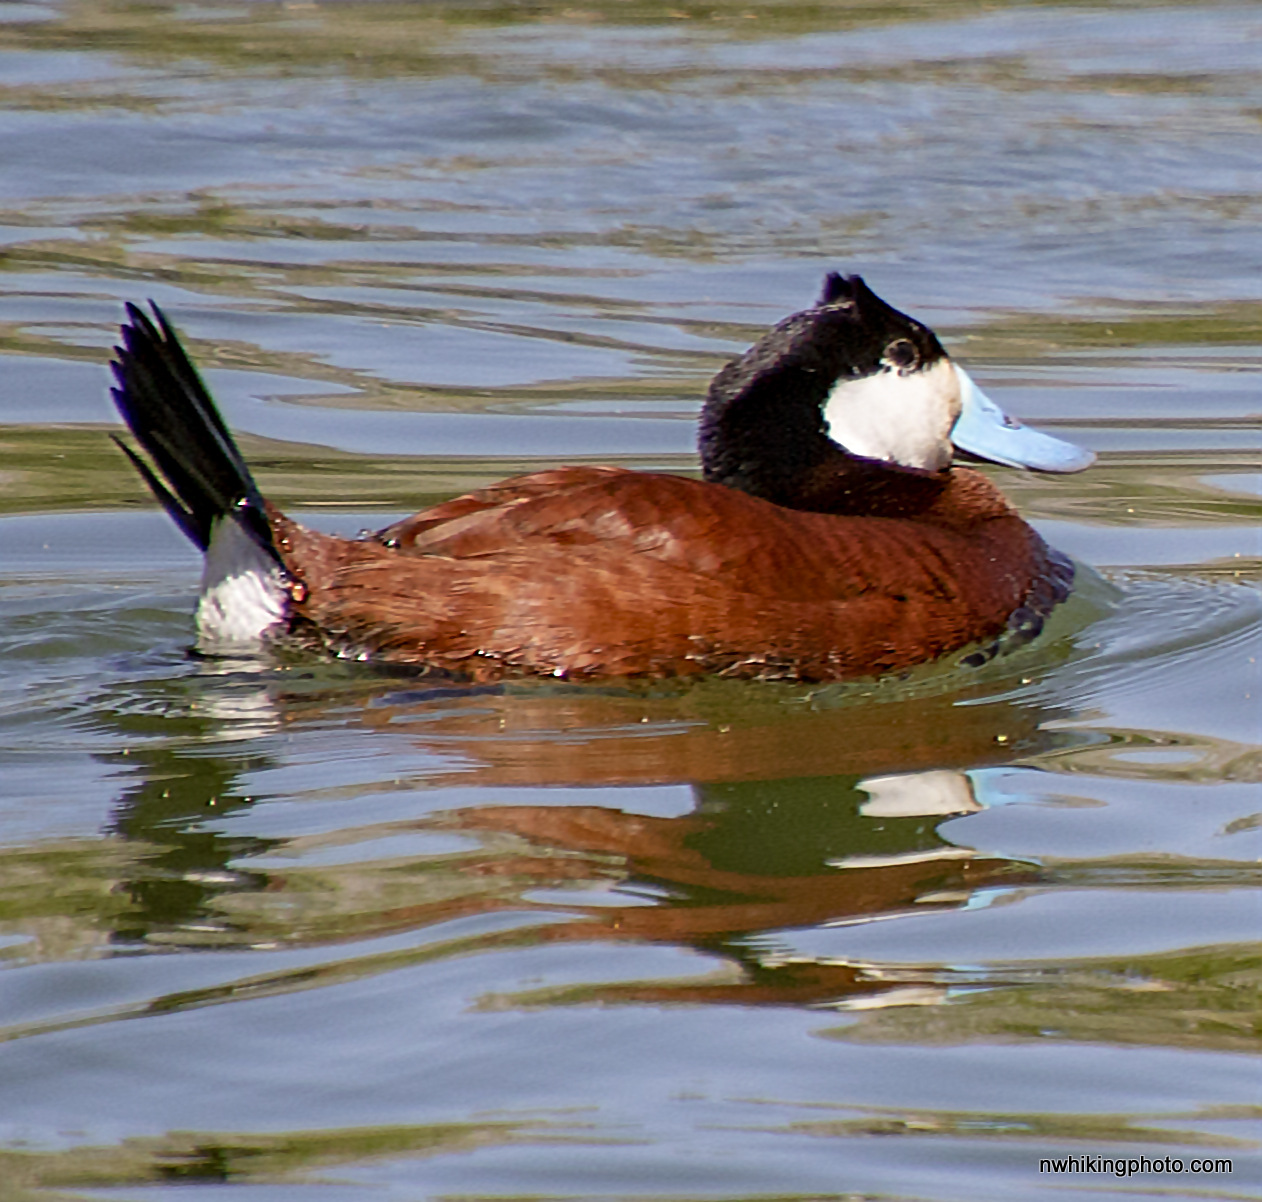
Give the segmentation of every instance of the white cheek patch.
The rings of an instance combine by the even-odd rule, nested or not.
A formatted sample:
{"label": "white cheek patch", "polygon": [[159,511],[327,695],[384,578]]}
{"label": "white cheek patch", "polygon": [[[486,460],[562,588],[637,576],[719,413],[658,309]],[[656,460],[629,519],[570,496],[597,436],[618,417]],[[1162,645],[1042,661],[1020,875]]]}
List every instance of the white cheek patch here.
{"label": "white cheek patch", "polygon": [[954,453],[950,433],[961,408],[960,385],[952,362],[944,357],[925,369],[904,373],[893,367],[884,367],[871,376],[837,381],[826,402],[823,414],[826,430],[831,440],[854,455],[896,463],[903,466],[938,471],[948,466]]}
{"label": "white cheek patch", "polygon": [[198,649],[214,655],[258,649],[265,632],[283,622],[286,614],[287,595],[280,570],[274,560],[231,517],[216,521],[205,560],[200,601],[197,609]]}

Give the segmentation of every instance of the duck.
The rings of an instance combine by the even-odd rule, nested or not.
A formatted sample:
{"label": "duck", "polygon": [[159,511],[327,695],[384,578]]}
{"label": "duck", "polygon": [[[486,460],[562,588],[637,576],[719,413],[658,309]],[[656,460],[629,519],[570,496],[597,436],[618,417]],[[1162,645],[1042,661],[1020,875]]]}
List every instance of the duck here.
{"label": "duck", "polygon": [[561,466],[503,480],[352,539],[301,525],[265,498],[171,322],[157,305],[128,305],[112,363],[114,403],[139,447],[114,439],[150,490],[204,557],[193,652],[205,656],[256,655],[287,647],[455,680],[492,683],[522,677],[617,680],[710,676],[824,683],[901,672],[959,651],[967,663],[981,663],[1006,641],[1031,639],[1072,587],[1074,570],[964,457],[1046,472],[1080,471],[1092,453],[1009,418],[949,355],[930,328],[878,298],[860,276],[832,272],[814,305],[781,321],[713,377],[698,422],[701,478],[608,466]]}

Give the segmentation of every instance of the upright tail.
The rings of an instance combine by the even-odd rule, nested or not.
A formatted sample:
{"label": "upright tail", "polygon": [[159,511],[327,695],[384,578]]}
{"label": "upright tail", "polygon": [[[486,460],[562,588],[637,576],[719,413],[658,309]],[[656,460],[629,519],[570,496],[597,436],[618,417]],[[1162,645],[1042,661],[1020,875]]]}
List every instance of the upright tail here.
{"label": "upright tail", "polygon": [[115,439],[175,522],[201,550],[208,551],[216,522],[231,514],[279,564],[262,497],[241,454],[200,377],[161,310],[151,301],[156,324],[135,305],[127,304],[128,323],[121,326],[123,345],[117,347],[111,367],[118,385],[111,390],[117,408],[158,472],[122,441]]}
{"label": "upright tail", "polygon": [[119,439],[115,440],[180,529],[207,555],[198,620],[202,645],[217,649],[255,643],[284,616],[286,568],[276,545],[262,495],[202,380],[158,306],[150,301],[155,321],[131,303],[111,368],[117,384],[111,391],[117,408],[146,455],[147,460]]}

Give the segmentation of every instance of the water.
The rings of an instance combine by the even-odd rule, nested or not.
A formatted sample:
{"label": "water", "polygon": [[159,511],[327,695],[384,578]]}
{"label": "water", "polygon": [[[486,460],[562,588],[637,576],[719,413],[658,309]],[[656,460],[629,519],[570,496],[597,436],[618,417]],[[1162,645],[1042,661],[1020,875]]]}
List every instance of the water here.
{"label": "water", "polygon": [[[1262,1196],[1259,891],[1259,375],[1262,358],[1262,19],[1256,6],[750,4],[130,6],[0,5],[0,1196],[310,1202],[461,1197],[998,1199]],[[583,460],[689,471],[696,405],[710,374],[769,324],[810,301],[827,269],[861,271],[882,295],[930,322],[1004,406],[1102,454],[1082,477],[994,476],[1049,540],[1085,564],[1079,593],[1035,644],[973,671],[948,662],[895,681],[813,689],[708,683],[686,689],[448,688],[335,664],[202,663],[187,656],[198,562],[113,450],[104,364],[124,302],[154,297],[182,327],[269,494],[316,525],[350,532],[536,464]],[[1043,1172],[1041,1159],[1148,1157],[1144,1171]]]}

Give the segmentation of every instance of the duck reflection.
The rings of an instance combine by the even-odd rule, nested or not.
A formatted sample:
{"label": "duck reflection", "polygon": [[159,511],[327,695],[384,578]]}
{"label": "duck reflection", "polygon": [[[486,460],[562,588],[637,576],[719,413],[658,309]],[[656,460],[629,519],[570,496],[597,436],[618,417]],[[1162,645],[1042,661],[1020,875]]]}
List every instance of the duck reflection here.
{"label": "duck reflection", "polygon": [[[549,941],[618,940],[676,944],[721,957],[740,972],[735,980],[584,988],[585,1000],[700,1001],[789,1004],[832,1002],[891,989],[891,983],[860,966],[795,956],[780,948],[776,933],[963,905],[980,889],[1034,882],[1038,874],[1033,865],[981,854],[943,839],[936,828],[943,819],[980,809],[967,774],[940,770],[885,778],[824,777],[693,786],[697,803],[693,813],[677,818],[645,817],[602,807],[489,806],[452,815],[464,829],[508,833],[585,860],[594,867],[585,884],[608,886],[615,865],[618,883],[600,906],[569,906],[583,917],[545,930]],[[523,878],[535,874],[540,888],[556,888],[545,859],[524,857],[513,868]],[[913,977],[898,979],[900,989],[919,982]],[[577,885],[571,864],[566,885]]]}
{"label": "duck reflection", "polygon": [[[864,967],[793,954],[786,932],[966,904],[979,890],[1035,881],[1037,867],[970,849],[940,834],[941,823],[981,808],[968,770],[1050,742],[1038,711],[999,701],[962,707],[941,696],[874,704],[820,704],[818,698],[774,698],[749,688],[719,697],[695,689],[679,695],[482,690],[319,688],[280,673],[255,684],[247,738],[225,738],[239,718],[204,703],[181,737],[128,756],[134,776],[119,798],[112,829],[143,849],[131,879],[118,882],[133,904],[115,927],[115,938],[196,946],[332,944],[436,927],[453,919],[507,913],[522,917],[508,943],[646,942],[690,948],[727,967],[702,979],[583,987],[586,1000],[857,1004],[935,983],[915,977],[892,980]],[[234,830],[234,819],[255,805],[241,782],[264,767],[282,781],[292,765],[279,734],[311,733],[334,716],[426,751],[440,767],[414,782],[419,818],[376,818],[370,788],[352,826],[320,836],[320,859],[308,834],[262,839]],[[623,785],[687,784],[692,808],[669,816],[627,812]],[[352,849],[423,836],[457,838],[460,848],[369,857]],[[467,805],[469,786],[503,789],[505,799]],[[575,785],[602,788],[598,804],[572,804]],[[460,950],[505,946],[502,929]],[[527,804],[510,803],[521,786],[529,786]],[[302,801],[297,773],[288,799]],[[381,774],[395,770],[385,754]]]}
{"label": "duck reflection", "polygon": [[229,891],[249,891],[266,887],[266,874],[235,867],[264,852],[274,841],[229,835],[207,826],[208,817],[220,820],[253,804],[234,790],[235,765],[192,760],[178,752],[165,749],[138,753],[143,780],[125,792],[116,808],[110,831],[125,840],[145,844],[132,878],[119,882],[118,891],[127,894],[131,904],[116,921],[113,936],[117,942],[156,941],[169,933],[199,929],[207,933],[219,927],[207,923],[215,899]]}
{"label": "duck reflection", "polygon": [[114,807],[107,831],[129,844],[135,854],[126,858],[132,872],[114,886],[130,903],[113,921],[111,940],[116,944],[186,942],[193,931],[203,943],[220,936],[233,940],[241,934],[225,919],[217,902],[227,893],[255,891],[267,887],[268,874],[248,868],[251,859],[265,854],[279,842],[233,832],[230,818],[255,804],[238,783],[249,773],[272,765],[272,758],[261,751],[256,737],[270,729],[275,719],[275,706],[252,672],[207,671],[191,703],[180,681],[157,687],[164,695],[135,710],[131,705],[113,714],[115,726],[132,746],[106,757],[123,772],[127,782]]}

